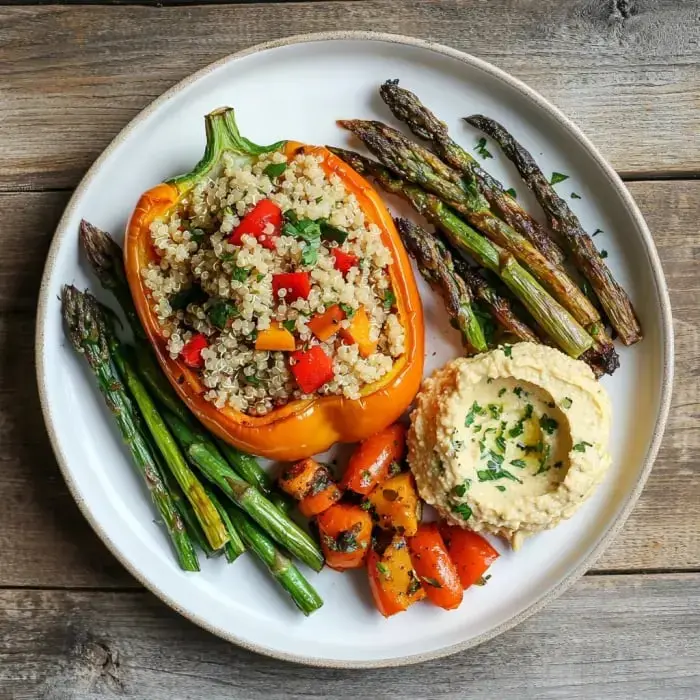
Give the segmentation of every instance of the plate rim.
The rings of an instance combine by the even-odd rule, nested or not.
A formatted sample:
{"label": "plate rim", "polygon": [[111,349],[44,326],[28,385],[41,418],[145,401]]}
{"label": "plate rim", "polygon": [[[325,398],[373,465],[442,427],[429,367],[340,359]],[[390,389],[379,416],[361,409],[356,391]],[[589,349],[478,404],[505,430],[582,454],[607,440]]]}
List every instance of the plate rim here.
{"label": "plate rim", "polygon": [[[674,369],[674,340],[671,305],[665,276],[653,238],[639,209],[620,177],[579,127],[554,105],[519,79],[485,60],[442,44],[406,35],[367,31],[328,31],[299,34],[259,43],[228,55],[194,72],[168,89],[144,108],[117,134],[89,168],[74,191],[58,223],[46,259],[39,292],[35,332],[35,355],[36,377],[43,419],[59,468],[72,496],[86,520],[111,553],[141,585],[186,619],[213,634],[248,650],[272,658],[321,668],[362,669],[406,666],[452,655],[490,640],[518,625],[564,593],[591,568],[623,526],[637,502],[657,457],[670,410]],[[196,614],[186,610],[161,590],[123,556],[97,521],[93,518],[87,503],[81,498],[51,419],[43,353],[50,280],[52,276],[59,248],[70,235],[67,225],[79,201],[106,159],[130,136],[132,131],[178,93],[220,67],[254,54],[298,44],[343,40],[401,44],[437,53],[457,60],[479,70],[517,90],[546,112],[570,133],[597,163],[618,194],[640,233],[651,267],[657,294],[660,301],[663,367],[659,410],[639,478],[635,486],[627,495],[620,514],[604,531],[599,541],[579,565],[567,573],[562,580],[525,609],[494,628],[471,639],[427,652],[377,660],[341,660],[287,653],[243,639],[231,632],[217,628]]]}

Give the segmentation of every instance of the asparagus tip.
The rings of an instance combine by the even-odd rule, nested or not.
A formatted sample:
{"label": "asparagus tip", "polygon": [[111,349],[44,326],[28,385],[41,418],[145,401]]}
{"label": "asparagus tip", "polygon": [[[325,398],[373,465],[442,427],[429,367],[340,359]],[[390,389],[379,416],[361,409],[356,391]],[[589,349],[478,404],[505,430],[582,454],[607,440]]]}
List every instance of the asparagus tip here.
{"label": "asparagus tip", "polygon": [[115,266],[121,261],[121,249],[109,234],[83,219],[80,224],[80,240],[88,258],[89,263],[103,285],[110,287]]}

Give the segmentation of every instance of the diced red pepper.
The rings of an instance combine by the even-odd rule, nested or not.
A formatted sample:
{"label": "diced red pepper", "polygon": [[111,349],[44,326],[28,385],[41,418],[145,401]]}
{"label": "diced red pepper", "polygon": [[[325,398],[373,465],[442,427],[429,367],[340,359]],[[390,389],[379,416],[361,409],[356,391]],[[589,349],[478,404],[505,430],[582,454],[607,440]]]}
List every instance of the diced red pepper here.
{"label": "diced red pepper", "polygon": [[272,280],[273,295],[275,299],[279,299],[279,291],[283,289],[287,291],[284,298],[287,303],[292,302],[300,298],[307,299],[311,289],[311,280],[308,272],[295,272],[291,273],[279,273],[273,275]]}
{"label": "diced red pepper", "polygon": [[[244,216],[239,225],[230,236],[229,242],[235,245],[242,245],[242,236],[246,234],[255,237],[262,246],[271,250],[275,250],[275,239],[280,236],[283,220],[282,211],[275,203],[268,199],[264,199],[259,202]],[[269,225],[275,228],[270,232],[265,231]]]}
{"label": "diced red pepper", "polygon": [[332,248],[331,253],[335,260],[334,267],[342,273],[345,274],[353,267],[358,265],[359,261],[358,257],[352,254],[344,252],[337,248]]}
{"label": "diced red pepper", "polygon": [[191,338],[184,346],[181,352],[181,356],[186,365],[192,368],[200,368],[204,366],[204,361],[201,355],[202,350],[208,347],[208,339],[204,334],[198,333]]}
{"label": "diced red pepper", "polygon": [[293,363],[291,369],[297,383],[304,393],[311,394],[333,378],[334,374],[332,360],[318,344],[305,351],[298,351],[292,354]]}

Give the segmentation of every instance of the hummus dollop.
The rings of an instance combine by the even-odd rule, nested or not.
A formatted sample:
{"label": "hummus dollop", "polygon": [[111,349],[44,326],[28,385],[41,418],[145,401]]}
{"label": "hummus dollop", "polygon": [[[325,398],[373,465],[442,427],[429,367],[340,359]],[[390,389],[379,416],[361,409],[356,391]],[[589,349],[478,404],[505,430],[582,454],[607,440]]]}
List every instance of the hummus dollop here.
{"label": "hummus dollop", "polygon": [[611,408],[608,396],[586,363],[570,358],[554,348],[522,342],[473,357],[455,359],[426,379],[417,397],[408,438],[408,460],[422,498],[453,524],[506,537],[516,550],[526,536],[556,526],[562,519],[569,518],[592,493],[604,476],[612,460],[607,450],[611,421]]}

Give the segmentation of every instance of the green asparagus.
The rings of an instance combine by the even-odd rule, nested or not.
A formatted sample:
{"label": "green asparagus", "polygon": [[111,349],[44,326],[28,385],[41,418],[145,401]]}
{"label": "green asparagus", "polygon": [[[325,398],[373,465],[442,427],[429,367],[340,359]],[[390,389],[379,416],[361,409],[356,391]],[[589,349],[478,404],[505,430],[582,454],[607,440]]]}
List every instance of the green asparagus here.
{"label": "green asparagus", "polygon": [[564,308],[581,324],[586,325],[601,320],[598,311],[562,268],[549,260],[524,236],[493,214],[476,184],[465,181],[461,175],[444,164],[430,151],[412,142],[395,129],[376,121],[356,120],[342,120],[338,123],[359,137],[373,154],[388,168],[398,175],[434,193],[447,204],[465,217],[468,223],[487,236],[493,243],[506,250],[528,269]]}
{"label": "green asparagus", "polygon": [[171,412],[163,411],[165,420],[190,460],[196,465],[204,476],[221,489],[223,493],[247,513],[272,537],[292,554],[316,571],[323,567],[323,556],[315,543],[303,530],[256,489],[237,475],[225,460],[210,451],[207,446],[200,441],[198,435],[190,429],[188,425]]}
{"label": "green asparagus", "polygon": [[232,507],[229,511],[230,518],[241,536],[247,547],[258,556],[281,586],[287,591],[298,608],[307,616],[322,606],[323,601],[318,594],[292,562],[277,549],[272,541],[243,513]]}
{"label": "green asparagus", "polygon": [[481,325],[473,309],[470,291],[462,278],[455,274],[452,257],[442,242],[436,237],[430,235],[406,219],[399,218],[395,220],[397,228],[406,247],[415,260],[422,275],[435,290],[442,296],[453,324],[461,332],[466,346],[470,354],[485,352],[488,348]]}
{"label": "green asparagus", "polygon": [[100,307],[92,295],[82,293],[72,286],[65,286],[62,293],[62,309],[70,340],[75,349],[84,356],[97,380],[98,386],[108,407],[114,416],[123,439],[131,453],[134,463],[143,477],[152,499],[162,519],[177,555],[181,568],[187,571],[199,571],[199,566],[196,553],[182,517],[161,476],[155,455],[143,431],[137,409],[128,395],[111,359],[103,328],[104,324]]}
{"label": "green asparagus", "polygon": [[475,115],[465,118],[467,122],[483,131],[495,139],[508,158],[514,163],[520,174],[533,192],[547,215],[550,227],[559,234],[567,244],[574,263],[591,285],[612,325],[625,345],[631,345],[642,339],[642,331],[631,302],[625,291],[615,279],[589,235],[583,229],[578,219],[563,199],[558,195],[528,151],[508,133],[505,128],[493,120],[481,115]]}
{"label": "green asparagus", "polygon": [[229,538],[229,540],[224,547],[224,553],[227,560],[230,563],[234,562],[239,556],[245,552],[246,548],[239,533],[231,520],[228,512],[221,503],[215,493],[209,488],[204,487],[207,494],[214,505],[226,528]]}
{"label": "green asparagus", "polygon": [[415,135],[431,142],[437,153],[444,161],[470,180],[476,181],[482,194],[505,222],[528,238],[539,251],[552,262],[560,265],[564,259],[563,252],[542,225],[527,212],[503,187],[497,180],[481,168],[480,163],[449,136],[447,125],[436,117],[414,94],[398,85],[399,80],[388,80],[380,88],[380,95],[396,117],[407,124]]}
{"label": "green asparagus", "polygon": [[532,275],[515,261],[512,255],[487,239],[469,226],[435,196],[405,181],[377,162],[352,152],[330,147],[330,150],[347,162],[358,172],[370,175],[385,189],[406,199],[422,214],[442,230],[452,245],[462,253],[472,257],[478,265],[496,273],[523,304],[547,335],[565,352],[573,357],[578,357],[593,344],[593,340],[571,315],[542,288]]}

